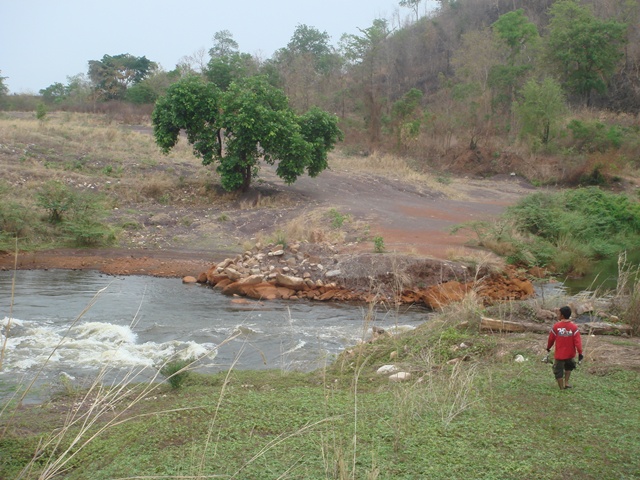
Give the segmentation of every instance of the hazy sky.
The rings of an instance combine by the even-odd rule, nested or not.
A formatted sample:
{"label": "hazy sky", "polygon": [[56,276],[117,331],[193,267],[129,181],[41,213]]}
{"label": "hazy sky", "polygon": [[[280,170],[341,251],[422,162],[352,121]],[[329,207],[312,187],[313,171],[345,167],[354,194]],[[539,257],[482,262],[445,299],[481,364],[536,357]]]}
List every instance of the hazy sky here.
{"label": "hazy sky", "polygon": [[[88,60],[100,60],[105,54],[112,55],[127,53],[136,56],[143,56],[162,65],[165,70],[172,70],[183,56],[190,55],[202,48],[209,49],[212,45],[213,33],[228,29],[239,44],[239,51],[258,55],[264,59],[271,57],[274,52],[288,43],[297,25],[304,24],[330,34],[332,45],[337,45],[342,33],[359,34],[358,28],[368,28],[376,18],[384,18],[395,24],[413,13],[409,10],[398,6],[400,0],[241,0],[237,1],[205,0],[107,0],[99,2],[80,0],[0,0],[0,70],[11,93],[35,93],[56,82],[67,84],[67,77],[88,72]],[[421,10],[434,4],[425,0]]]}

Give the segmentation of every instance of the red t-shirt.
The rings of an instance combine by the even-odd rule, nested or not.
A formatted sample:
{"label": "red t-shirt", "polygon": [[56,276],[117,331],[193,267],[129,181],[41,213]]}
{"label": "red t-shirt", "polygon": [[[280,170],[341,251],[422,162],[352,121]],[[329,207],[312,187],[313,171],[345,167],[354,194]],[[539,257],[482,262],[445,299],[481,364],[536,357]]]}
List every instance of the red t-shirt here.
{"label": "red t-shirt", "polygon": [[566,360],[574,358],[577,350],[579,354],[582,354],[582,345],[580,333],[576,324],[568,320],[563,320],[555,323],[549,334],[547,347],[548,351],[555,343],[555,351],[554,358],[557,360]]}

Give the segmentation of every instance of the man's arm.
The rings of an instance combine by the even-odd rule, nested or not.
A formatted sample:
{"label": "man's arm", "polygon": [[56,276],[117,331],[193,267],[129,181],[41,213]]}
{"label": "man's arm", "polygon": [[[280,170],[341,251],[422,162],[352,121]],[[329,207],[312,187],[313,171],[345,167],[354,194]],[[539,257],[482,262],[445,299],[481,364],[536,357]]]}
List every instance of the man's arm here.
{"label": "man's arm", "polygon": [[550,351],[555,342],[556,336],[554,329],[552,328],[549,334],[548,338],[547,347],[547,351]]}
{"label": "man's arm", "polygon": [[577,350],[579,355],[583,355],[583,349],[582,344],[581,335],[578,329],[576,327],[576,330],[574,334],[574,344]]}

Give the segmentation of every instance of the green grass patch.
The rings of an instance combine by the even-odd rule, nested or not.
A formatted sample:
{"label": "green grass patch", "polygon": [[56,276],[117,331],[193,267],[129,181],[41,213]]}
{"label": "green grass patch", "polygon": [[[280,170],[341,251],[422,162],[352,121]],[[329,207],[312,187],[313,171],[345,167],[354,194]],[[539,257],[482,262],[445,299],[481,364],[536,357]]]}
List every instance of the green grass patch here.
{"label": "green grass patch", "polygon": [[332,207],[327,213],[327,214],[331,221],[332,228],[337,229],[341,228],[350,216],[343,214],[336,209]]}
{"label": "green grass patch", "polygon": [[[636,373],[618,372],[604,378],[575,373],[576,389],[570,392],[557,391],[548,366],[531,362],[521,366],[511,363],[500,368],[484,366],[478,368],[473,387],[473,400],[447,423],[446,415],[453,402],[448,396],[450,377],[444,375],[427,384],[394,385],[379,380],[361,388],[345,388],[318,382],[316,375],[284,375],[280,372],[262,372],[258,381],[254,372],[235,372],[223,395],[221,381],[185,384],[179,394],[167,392],[143,404],[137,413],[144,416],[113,427],[96,438],[74,458],[66,479],[106,479],[133,476],[219,475],[240,478],[338,478],[368,478],[377,471],[381,478],[564,478],[575,476],[586,478],[634,478],[639,472],[635,460],[640,452],[636,430],[639,402],[632,385],[640,380]],[[0,471],[7,478],[14,478],[36,449],[36,435],[8,435],[2,439],[4,458]],[[556,454],[559,444],[572,461]]]}
{"label": "green grass patch", "polygon": [[509,262],[516,265],[549,267],[559,273],[582,275],[588,272],[595,261],[616,255],[624,250],[638,248],[640,244],[640,204],[637,199],[627,195],[607,192],[597,187],[589,187],[553,193],[543,192],[527,196],[514,206],[509,208],[501,220],[492,224],[485,222],[473,222],[458,226],[453,231],[465,228],[474,232],[480,244],[507,258]]}

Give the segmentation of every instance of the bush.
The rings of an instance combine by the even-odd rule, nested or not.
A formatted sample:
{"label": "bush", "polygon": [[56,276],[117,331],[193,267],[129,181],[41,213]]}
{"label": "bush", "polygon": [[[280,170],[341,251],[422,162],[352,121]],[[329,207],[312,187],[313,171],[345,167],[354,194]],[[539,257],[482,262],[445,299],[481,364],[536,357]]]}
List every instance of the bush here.
{"label": "bush", "polygon": [[578,151],[589,152],[604,152],[612,148],[619,149],[623,143],[625,131],[619,125],[612,125],[608,127],[600,121],[583,122],[579,120],[574,119],[569,124],[567,128],[571,131]]}
{"label": "bush", "polygon": [[72,208],[76,198],[74,192],[61,182],[57,181],[49,181],[43,185],[38,193],[36,194],[37,204],[49,212],[49,221],[52,223],[58,223],[62,221],[64,215]]}
{"label": "bush", "polygon": [[595,187],[588,187],[554,194],[540,193],[529,196],[508,210],[508,214],[514,221],[520,231],[539,236],[550,241],[556,241],[565,236],[572,236],[587,242],[591,242],[597,239],[607,241],[621,234],[636,235],[640,234],[640,204],[629,199],[626,195],[607,193]]}
{"label": "bush", "polygon": [[160,372],[167,380],[173,389],[179,389],[188,377],[190,372],[186,369],[193,363],[194,359],[177,359],[168,361],[160,368]]}
{"label": "bush", "polygon": [[95,221],[89,218],[81,218],[71,221],[65,221],[62,226],[64,232],[68,234],[73,242],[77,246],[95,246],[111,244],[115,240],[115,236],[112,230],[107,226],[101,223]]}
{"label": "bush", "polygon": [[94,193],[86,192],[77,192],[58,181],[50,181],[44,185],[36,195],[37,204],[49,211],[48,220],[58,228],[57,235],[62,232],[67,240],[71,240],[75,246],[94,246],[111,244],[115,239],[115,235],[112,229],[105,224],[99,221],[105,211],[102,197]]}
{"label": "bush", "polygon": [[44,121],[47,114],[47,110],[45,104],[40,102],[37,106],[36,111],[36,118],[41,121]]}
{"label": "bush", "polygon": [[[505,228],[493,229],[485,227],[476,231],[481,244],[507,257],[509,263],[527,266],[539,265],[552,268],[559,272],[581,275],[587,272],[594,260],[609,257],[623,250],[640,245],[640,202],[625,195],[609,193],[593,187],[563,191],[555,194],[539,193],[524,198],[516,205],[507,210]],[[500,252],[495,246],[500,245]]]}
{"label": "bush", "polygon": [[29,209],[19,203],[3,200],[0,203],[0,232],[6,235],[16,236],[20,237],[25,236],[29,228],[28,219],[30,218]]}
{"label": "bush", "polygon": [[333,208],[329,210],[328,214],[331,219],[332,227],[336,229],[341,228],[348,216],[341,213],[337,210]]}
{"label": "bush", "polygon": [[374,252],[377,253],[384,253],[385,249],[384,241],[382,237],[381,236],[377,236],[373,239],[374,243]]}

